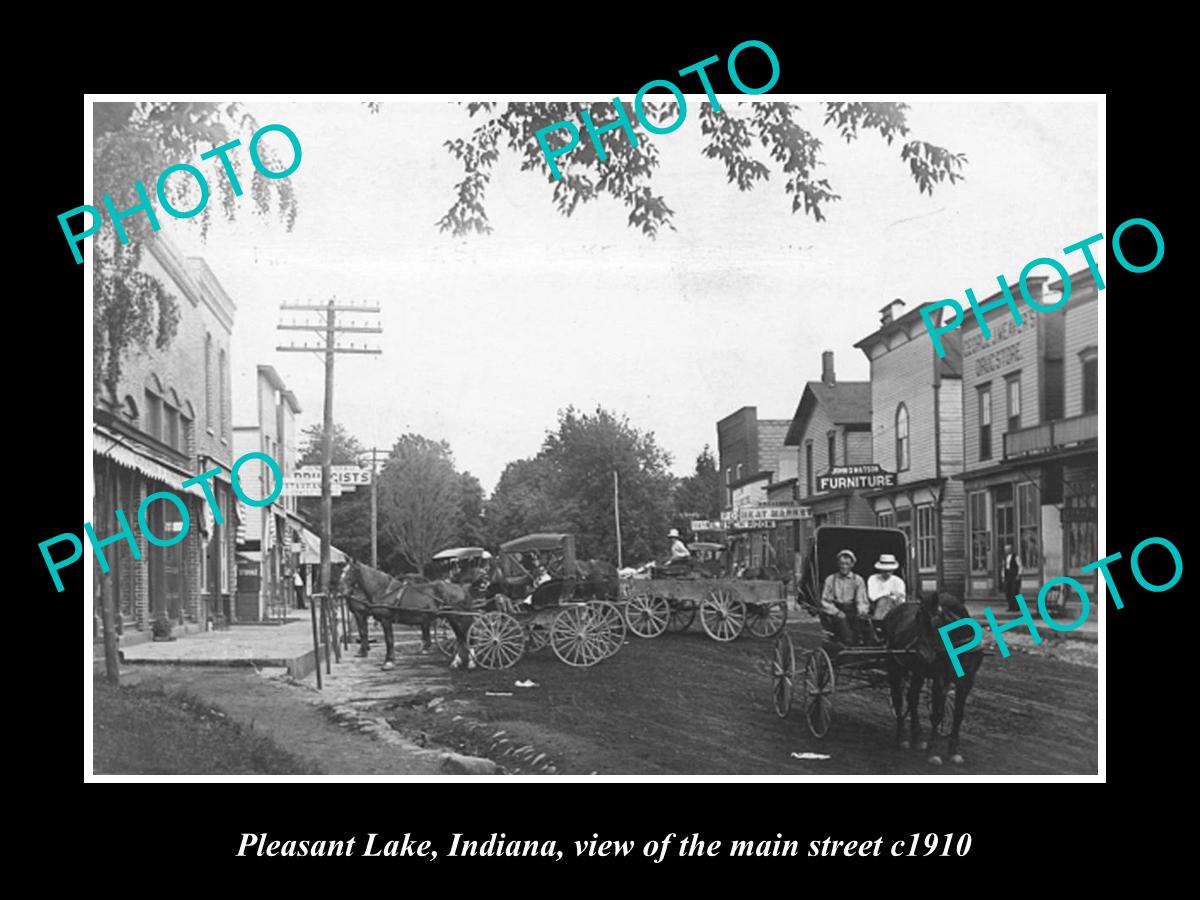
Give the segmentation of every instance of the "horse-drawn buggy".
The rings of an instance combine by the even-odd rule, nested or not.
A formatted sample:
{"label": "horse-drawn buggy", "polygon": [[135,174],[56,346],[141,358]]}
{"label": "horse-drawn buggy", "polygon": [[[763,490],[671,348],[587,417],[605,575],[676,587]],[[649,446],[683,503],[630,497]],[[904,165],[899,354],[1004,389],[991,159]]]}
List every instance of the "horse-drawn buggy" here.
{"label": "horse-drawn buggy", "polygon": [[[977,651],[959,656],[965,675],[956,677],[937,629],[966,615],[957,598],[931,592],[920,600],[894,573],[902,560],[909,560],[907,536],[899,529],[828,526],[818,528],[808,547],[797,589],[798,606],[821,621],[825,638],[820,645],[800,653],[801,667],[797,666],[797,648],[787,630],[777,635],[771,661],[773,703],[778,716],[787,717],[796,699],[802,707],[808,728],[815,737],[824,737],[831,725],[835,693],[888,686],[889,703],[896,720],[896,739],[901,748],[909,745],[902,735],[905,715],[911,719],[912,743],[923,750],[918,716],[923,687],[927,681],[926,703],[935,733],[949,739],[948,757],[955,763],[963,762],[956,748],[966,700],[983,655]],[[866,597],[866,616],[855,608],[861,589]],[[944,715],[947,698],[953,703],[954,715],[950,723]],[[886,615],[877,616],[880,602],[888,605]],[[960,641],[958,628],[950,633],[957,645]],[[931,756],[931,762],[941,763],[940,757]]]}
{"label": "horse-drawn buggy", "polygon": [[634,577],[623,582],[622,594],[626,599],[626,617],[630,630],[639,637],[654,638],[668,631],[684,631],[692,625],[698,613],[702,629],[713,639],[722,642],[735,641],[745,630],[759,638],[771,638],[783,630],[787,617],[787,603],[782,580],[733,578],[728,576],[725,548],[720,544],[698,542],[688,545],[693,557],[688,561],[653,567],[647,577]]}

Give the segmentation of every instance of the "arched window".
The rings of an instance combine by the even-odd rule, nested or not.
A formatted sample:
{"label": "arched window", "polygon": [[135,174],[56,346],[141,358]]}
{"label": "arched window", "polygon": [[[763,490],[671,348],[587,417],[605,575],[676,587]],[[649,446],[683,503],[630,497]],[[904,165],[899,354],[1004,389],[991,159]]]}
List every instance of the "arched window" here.
{"label": "arched window", "polygon": [[905,403],[900,403],[897,409],[895,426],[896,430],[896,459],[897,471],[904,471],[910,469],[909,417]]}
{"label": "arched window", "polygon": [[151,374],[149,381],[145,389],[144,398],[146,413],[145,420],[142,427],[147,434],[158,440],[162,439],[163,424],[162,422],[163,404],[161,395],[162,389],[161,383],[155,375]]}
{"label": "arched window", "polygon": [[139,412],[137,404],[132,396],[127,395],[124,400],[124,405],[123,412],[126,418],[132,423],[136,424],[138,420]]}
{"label": "arched window", "polygon": [[204,359],[205,371],[205,423],[207,428],[212,429],[214,424],[213,409],[212,342],[211,334],[206,334],[205,343],[205,355]]}

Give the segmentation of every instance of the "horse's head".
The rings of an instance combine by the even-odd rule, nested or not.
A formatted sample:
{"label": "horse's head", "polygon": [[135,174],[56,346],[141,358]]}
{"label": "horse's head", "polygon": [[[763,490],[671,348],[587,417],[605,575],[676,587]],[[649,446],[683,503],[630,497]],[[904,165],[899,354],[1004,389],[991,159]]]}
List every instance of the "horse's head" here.
{"label": "horse's head", "polygon": [[351,559],[344,565],[335,590],[338,595],[350,596],[354,589],[359,583],[359,578],[358,563],[353,559]]}

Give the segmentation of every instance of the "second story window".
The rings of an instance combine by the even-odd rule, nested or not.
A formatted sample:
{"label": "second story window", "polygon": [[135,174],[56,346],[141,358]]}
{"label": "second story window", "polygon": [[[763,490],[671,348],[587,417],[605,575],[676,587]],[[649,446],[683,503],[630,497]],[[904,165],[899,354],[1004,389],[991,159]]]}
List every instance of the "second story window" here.
{"label": "second story window", "polygon": [[219,355],[219,377],[216,388],[219,392],[219,435],[223,440],[227,431],[226,384],[226,355],[225,350],[221,349]]}
{"label": "second story window", "polygon": [[1090,354],[1082,356],[1082,413],[1086,414],[1096,412],[1098,408],[1098,359],[1093,349]]}
{"label": "second story window", "polygon": [[144,427],[145,432],[152,437],[159,440],[163,438],[162,425],[162,399],[148,388],[145,392],[145,407],[146,413]]}
{"label": "second story window", "polygon": [[909,439],[909,417],[905,403],[901,403],[898,407],[896,413],[896,461],[897,471],[904,471],[910,468]]}
{"label": "second story window", "polygon": [[205,425],[210,431],[214,427],[213,404],[212,341],[211,335],[206,335],[205,342]]}
{"label": "second story window", "polygon": [[812,496],[814,487],[814,475],[813,471],[814,461],[813,445],[811,440],[807,440],[805,446],[805,460],[806,482],[806,496]]}
{"label": "second story window", "polygon": [[836,432],[830,432],[827,437],[828,445],[828,464],[830,468],[836,465]]}
{"label": "second story window", "polygon": [[990,460],[992,455],[991,422],[992,418],[991,387],[989,383],[978,388],[979,424],[979,460]]}
{"label": "second story window", "polygon": [[1008,422],[1007,427],[1007,432],[1013,432],[1021,429],[1021,393],[1020,372],[1009,376],[1006,382]]}

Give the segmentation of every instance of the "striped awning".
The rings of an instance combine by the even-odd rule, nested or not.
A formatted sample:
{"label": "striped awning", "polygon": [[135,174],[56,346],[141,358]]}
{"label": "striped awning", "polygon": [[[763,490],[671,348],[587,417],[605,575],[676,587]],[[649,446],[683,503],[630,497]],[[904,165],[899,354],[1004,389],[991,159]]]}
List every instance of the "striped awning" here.
{"label": "striped awning", "polygon": [[[304,564],[319,564],[321,560],[320,550],[321,544],[320,537],[301,525],[299,530],[302,546],[300,562]],[[331,563],[338,564],[347,562],[349,558],[346,554],[331,545]]]}
{"label": "striped awning", "polygon": [[194,474],[157,456],[152,449],[130,438],[116,435],[96,426],[93,430],[95,454],[112,460],[118,464],[161,482],[168,488],[176,492],[188,492],[205,499],[203,488],[198,484],[184,488],[181,483],[195,476]]}

